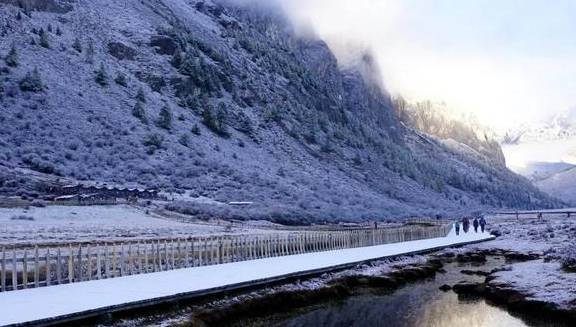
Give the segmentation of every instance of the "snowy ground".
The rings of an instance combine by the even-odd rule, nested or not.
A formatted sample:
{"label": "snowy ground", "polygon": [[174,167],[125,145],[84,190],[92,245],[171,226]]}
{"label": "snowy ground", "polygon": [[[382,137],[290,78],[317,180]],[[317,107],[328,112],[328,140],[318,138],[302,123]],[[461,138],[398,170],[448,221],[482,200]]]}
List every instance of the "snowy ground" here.
{"label": "snowy ground", "polygon": [[[0,308],[10,308],[9,312],[4,312],[0,317],[0,326],[44,319],[92,310],[108,308],[119,305],[196,292],[219,287],[236,285],[247,282],[277,278],[291,274],[315,270],[390,256],[400,256],[423,250],[454,245],[492,238],[486,233],[470,233],[456,237],[453,232],[446,237],[360,248],[347,249],[269,258],[210,266],[197,267],[110,279],[100,280],[10,292],[0,293]],[[70,301],[71,297],[78,300]],[[32,306],[36,310],[29,310]]]}
{"label": "snowy ground", "polygon": [[114,240],[138,238],[179,237],[202,235],[218,233],[243,233],[248,231],[252,233],[268,232],[251,226],[244,227],[236,225],[230,226],[222,222],[208,223],[189,219],[185,223],[174,214],[125,205],[114,206],[56,206],[21,208],[0,208],[0,244],[30,243],[103,240]]}
{"label": "snowy ground", "polygon": [[538,254],[548,260],[534,260],[521,263],[515,263],[510,265],[511,270],[497,273],[495,283],[508,285],[526,295],[530,298],[557,304],[561,308],[574,307],[576,299],[576,273],[569,273],[561,269],[559,259],[563,250],[568,247],[575,246],[576,236],[576,217],[567,218],[566,215],[557,215],[540,221],[536,219],[522,219],[515,221],[509,217],[492,217],[487,219],[492,223],[491,228],[499,231],[503,234],[494,241],[467,246],[467,250],[482,249],[500,249],[527,254]]}
{"label": "snowy ground", "polygon": [[485,249],[496,248],[524,253],[530,253],[547,254],[556,252],[557,249],[569,245],[576,240],[576,217],[567,218],[566,215],[546,215],[542,220],[534,219],[521,218],[517,220],[512,216],[502,216],[488,217],[489,229],[502,233],[495,241],[471,246],[474,248]]}
{"label": "snowy ground", "polygon": [[524,294],[528,295],[527,299],[555,303],[560,307],[564,309],[573,308],[576,297],[576,273],[565,273],[558,262],[544,262],[541,260],[536,260],[512,265],[512,270],[499,272],[495,274],[497,284],[502,284],[511,286],[516,290]]}

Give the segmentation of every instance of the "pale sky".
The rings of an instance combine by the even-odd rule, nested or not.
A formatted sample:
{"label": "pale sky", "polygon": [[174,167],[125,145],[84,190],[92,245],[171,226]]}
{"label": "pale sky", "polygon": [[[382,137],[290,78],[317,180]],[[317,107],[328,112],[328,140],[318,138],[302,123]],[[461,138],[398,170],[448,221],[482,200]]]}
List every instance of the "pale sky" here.
{"label": "pale sky", "polygon": [[393,93],[400,93],[411,99],[427,99],[447,102],[454,110],[474,113],[481,122],[496,130],[510,129],[523,123],[535,122],[552,113],[568,110],[576,105],[576,1],[560,0],[549,1],[539,0],[279,0],[295,21],[311,24],[318,34],[330,43],[352,42],[372,49],[380,65],[386,87]]}

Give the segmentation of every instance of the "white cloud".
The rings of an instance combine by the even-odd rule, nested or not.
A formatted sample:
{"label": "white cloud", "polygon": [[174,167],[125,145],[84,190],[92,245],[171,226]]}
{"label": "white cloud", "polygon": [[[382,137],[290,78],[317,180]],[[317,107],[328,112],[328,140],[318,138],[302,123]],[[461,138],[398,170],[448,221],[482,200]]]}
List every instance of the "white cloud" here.
{"label": "white cloud", "polygon": [[[458,110],[475,114],[480,121],[496,129],[502,129],[536,121],[553,111],[565,110],[575,104],[576,77],[576,64],[572,53],[563,52],[563,38],[569,16],[559,18],[562,8],[552,8],[547,18],[546,6],[530,4],[520,7],[525,2],[473,1],[458,5],[446,1],[354,0],[279,0],[294,21],[301,26],[311,24],[319,35],[335,49],[340,49],[339,45],[352,43],[372,49],[382,69],[384,81],[389,90],[417,99],[443,100]],[[539,17],[539,24],[529,24],[533,17]],[[339,52],[337,56],[344,59],[345,54]]]}

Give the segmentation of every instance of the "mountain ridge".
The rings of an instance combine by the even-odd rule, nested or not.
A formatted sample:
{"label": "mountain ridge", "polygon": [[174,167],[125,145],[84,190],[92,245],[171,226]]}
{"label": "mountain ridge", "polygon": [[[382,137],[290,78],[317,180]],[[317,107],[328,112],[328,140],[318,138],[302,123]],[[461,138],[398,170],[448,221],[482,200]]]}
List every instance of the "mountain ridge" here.
{"label": "mountain ridge", "polygon": [[[139,184],[174,191],[189,190],[193,196],[205,196],[221,201],[254,201],[252,208],[201,207],[175,202],[171,208],[201,215],[211,214],[234,218],[259,218],[287,221],[358,220],[441,213],[461,213],[496,207],[536,208],[557,206],[562,204],[531,187],[529,182],[486,157],[473,158],[429,136],[416,134],[413,128],[400,123],[389,95],[356,69],[341,70],[335,57],[323,41],[297,36],[281,13],[225,2],[172,0],[146,0],[135,2],[65,0],[68,11],[44,7],[41,1],[25,1],[22,8],[10,0],[0,0],[1,32],[5,39],[0,45],[0,53],[6,58],[14,46],[19,64],[11,68],[4,59],[1,123],[0,161],[7,167],[24,167],[73,179]],[[41,191],[10,176],[2,178],[0,193],[38,195]],[[23,81],[42,90],[34,93],[22,87]],[[41,79],[34,80],[34,67]],[[368,59],[365,71],[371,71]],[[50,1],[53,7],[62,2]]]}

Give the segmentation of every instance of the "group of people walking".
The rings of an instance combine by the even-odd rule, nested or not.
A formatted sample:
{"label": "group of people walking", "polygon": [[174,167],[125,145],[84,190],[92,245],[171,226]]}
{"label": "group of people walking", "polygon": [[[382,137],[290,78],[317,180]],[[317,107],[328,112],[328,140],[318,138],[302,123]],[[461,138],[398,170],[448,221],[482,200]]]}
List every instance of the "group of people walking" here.
{"label": "group of people walking", "polygon": [[[454,222],[454,226],[456,234],[457,235],[461,234],[460,233],[460,227],[462,224],[462,228],[464,232],[465,233],[469,233],[468,232],[470,228],[470,220],[468,217],[464,217],[461,221],[458,220]],[[472,221],[472,225],[474,229],[474,232],[477,233],[479,227],[482,233],[485,231],[486,221],[484,217],[483,216],[479,218],[475,217]]]}

